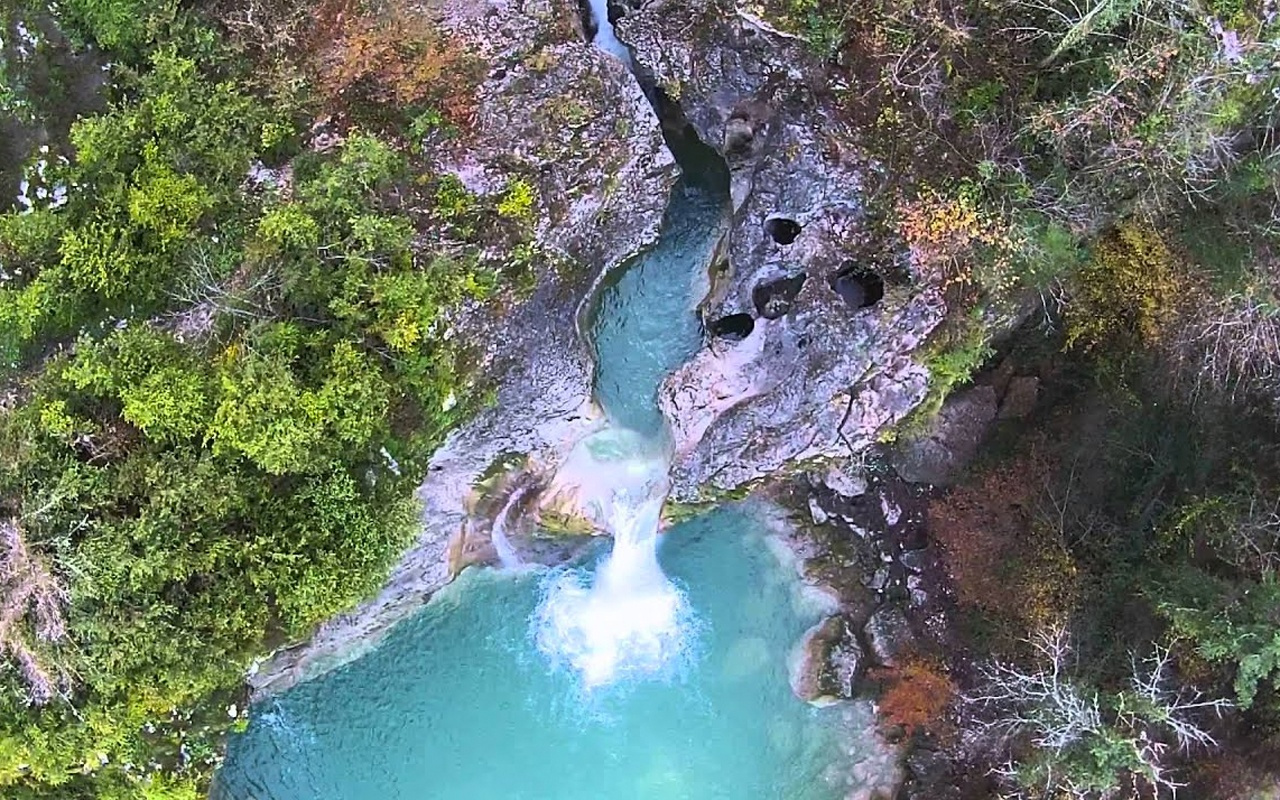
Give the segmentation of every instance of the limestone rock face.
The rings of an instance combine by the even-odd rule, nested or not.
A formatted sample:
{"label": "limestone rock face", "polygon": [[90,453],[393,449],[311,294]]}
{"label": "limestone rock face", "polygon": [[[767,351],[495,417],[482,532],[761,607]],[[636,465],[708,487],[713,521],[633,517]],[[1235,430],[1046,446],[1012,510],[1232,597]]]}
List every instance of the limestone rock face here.
{"label": "limestone rock face", "polygon": [[564,283],[594,283],[603,268],[613,267],[654,241],[677,170],[651,106],[626,65],[587,43],[580,27],[578,5],[570,0],[434,0],[445,26],[472,45],[490,63],[489,75],[479,90],[479,108],[474,135],[453,142],[451,152],[440,154],[445,169],[454,172],[472,191],[501,192],[514,175],[530,180],[537,189],[538,244],[563,255],[572,263],[557,277]]}
{"label": "limestone rock face", "polygon": [[[942,318],[943,305],[937,291],[886,288],[880,273],[901,268],[904,255],[896,245],[870,240],[864,217],[864,178],[877,168],[850,145],[857,137],[812,87],[821,85],[822,71],[798,38],[775,30],[727,0],[698,0],[686,3],[647,3],[627,13],[616,25],[619,38],[633,47],[636,63],[674,100],[705,142],[717,148],[730,166],[733,221],[724,250],[728,262],[713,278],[713,288],[702,309],[711,335],[704,349],[665,382],[659,401],[672,426],[675,447],[674,498],[696,501],[707,487],[729,491],[795,462],[822,456],[848,455],[874,441],[879,430],[903,417],[924,395],[928,373],[909,357]],[[874,286],[856,279],[868,275]]]}
{"label": "limestone rock face", "polygon": [[651,106],[624,64],[585,42],[574,0],[436,0],[423,8],[486,60],[489,71],[479,91],[479,111],[472,131],[458,140],[440,143],[431,154],[441,171],[454,173],[473,193],[503,193],[513,180],[525,180],[535,188],[536,243],[558,266],[541,271],[531,295],[497,313],[489,305],[464,309],[450,323],[457,336],[465,336],[477,360],[469,366],[496,383],[496,403],[450,435],[432,459],[419,493],[424,509],[422,531],[416,544],[405,554],[379,596],[324,625],[307,644],[278,653],[249,679],[257,694],[273,692],[342,663],[415,608],[451,578],[469,544],[468,498],[482,474],[509,453],[528,454],[529,469],[549,475],[575,442],[600,423],[591,399],[593,363],[578,326],[580,309],[604,275],[655,240],[677,170]]}

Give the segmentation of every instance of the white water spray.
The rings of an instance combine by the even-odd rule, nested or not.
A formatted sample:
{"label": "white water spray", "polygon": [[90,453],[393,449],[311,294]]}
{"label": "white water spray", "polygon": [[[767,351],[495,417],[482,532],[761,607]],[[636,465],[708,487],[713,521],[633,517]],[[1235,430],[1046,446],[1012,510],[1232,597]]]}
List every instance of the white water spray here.
{"label": "white water spray", "polygon": [[630,53],[626,46],[617,39],[608,12],[608,0],[590,0],[590,6],[593,17],[597,25],[597,30],[593,42],[597,46],[616,57],[630,68],[632,63]]}
{"label": "white water spray", "polygon": [[661,509],[669,488],[667,458],[653,454],[653,444],[631,430],[607,429],[584,440],[573,451],[557,479],[560,491],[573,491],[582,510],[613,536],[613,548],[591,581],[580,569],[557,574],[549,584],[534,621],[537,646],[549,657],[576,670],[588,690],[607,685],[626,678],[661,675],[675,667],[686,650],[693,619],[685,596],[664,574],[656,558]]}
{"label": "white water spray", "polygon": [[510,521],[514,509],[527,493],[527,489],[515,489],[511,494],[493,521],[490,533],[490,537],[501,565],[505,569],[515,569],[523,566],[522,562],[511,543],[507,534],[507,526]]}
{"label": "white water spray", "polygon": [[[668,675],[686,655],[696,626],[686,596],[665,576],[657,559],[661,510],[669,490],[670,455],[664,445],[633,431],[611,426],[578,442],[547,493],[552,499],[568,499],[572,509],[612,536],[614,546],[593,577],[581,569],[556,573],[549,582],[533,623],[537,647],[555,662],[576,670],[588,690],[635,678]],[[617,39],[608,13],[608,0],[588,0],[597,28],[593,43],[632,69],[630,50]]]}

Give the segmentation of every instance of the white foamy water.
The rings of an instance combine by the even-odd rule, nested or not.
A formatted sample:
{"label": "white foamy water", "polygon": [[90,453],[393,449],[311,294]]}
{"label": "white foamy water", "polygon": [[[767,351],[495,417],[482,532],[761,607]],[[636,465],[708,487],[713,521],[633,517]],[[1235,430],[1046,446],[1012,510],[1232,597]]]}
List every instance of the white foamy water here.
{"label": "white foamy water", "polygon": [[608,0],[590,0],[590,6],[593,17],[597,24],[597,31],[592,43],[616,57],[626,65],[631,66],[631,54],[625,45],[617,39],[608,15]]}
{"label": "white foamy water", "polygon": [[668,490],[667,463],[641,435],[622,429],[607,429],[584,440],[574,450],[558,478],[559,490],[576,495],[580,509],[613,536],[613,549],[593,576],[580,569],[556,573],[548,582],[533,623],[536,644],[552,661],[575,669],[588,690],[627,679],[669,673],[687,652],[695,626],[686,597],[663,572],[657,558],[660,512]]}

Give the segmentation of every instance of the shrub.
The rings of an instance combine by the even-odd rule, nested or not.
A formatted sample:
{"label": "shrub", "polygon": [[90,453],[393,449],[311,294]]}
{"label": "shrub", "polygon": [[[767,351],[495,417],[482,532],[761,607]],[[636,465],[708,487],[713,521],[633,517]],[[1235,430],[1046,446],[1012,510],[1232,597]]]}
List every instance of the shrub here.
{"label": "shrub", "polygon": [[330,105],[345,107],[361,103],[384,105],[399,109],[429,107],[439,110],[451,124],[466,126],[475,114],[475,90],[478,83],[477,62],[461,45],[421,15],[400,10],[362,16],[347,24],[342,37],[335,42],[320,64],[318,86],[320,93]]}
{"label": "shrub", "polygon": [[1243,708],[1251,708],[1264,686],[1274,692],[1280,679],[1280,628],[1275,615],[1280,606],[1280,582],[1271,570],[1260,578],[1237,581],[1223,579],[1191,566],[1168,570],[1152,590],[1153,599],[1161,614],[1168,620],[1175,635],[1185,638],[1194,654],[1208,663],[1227,666],[1234,674],[1233,686],[1238,703]]}
{"label": "shrub", "polygon": [[849,3],[830,0],[785,0],[783,15],[787,25],[801,33],[815,54],[825,58],[831,58],[837,54],[847,35],[846,25],[856,12]]}
{"label": "shrub", "polygon": [[923,433],[938,414],[947,398],[958,387],[967,382],[992,354],[987,332],[979,320],[971,317],[947,323],[933,337],[922,351],[922,360],[929,373],[928,390],[924,399],[900,424],[900,433],[911,436]]}
{"label": "shrub", "polygon": [[175,18],[178,4],[175,0],[65,0],[61,7],[74,28],[106,49],[120,52],[126,55],[137,55],[149,45],[164,25]]}
{"label": "shrub", "polygon": [[1258,399],[1274,405],[1280,398],[1280,302],[1269,278],[1251,283],[1242,290],[1208,296],[1190,310],[1172,338],[1172,351],[1197,388],[1218,397],[1239,400]]}
{"label": "shrub", "polygon": [[918,658],[911,658],[895,669],[882,670],[872,675],[886,682],[877,707],[883,725],[900,727],[909,735],[919,730],[929,730],[937,733],[941,726],[943,716],[956,694],[956,687],[938,664]]}
{"label": "shrub", "polygon": [[1129,342],[1141,345],[1155,345],[1161,338],[1192,286],[1159,233],[1152,228],[1130,222],[1121,225],[1101,240],[1074,282],[1067,322],[1067,346],[1089,349],[1108,343],[1119,346]]}
{"label": "shrub", "polygon": [[990,616],[1000,630],[1035,630],[1058,624],[1068,616],[1076,594],[1077,574],[1073,561],[1036,513],[1053,470],[1053,462],[1032,447],[999,466],[992,466],[928,504],[929,525],[942,550],[943,561],[956,584],[960,604]]}
{"label": "shrub", "polygon": [[0,288],[0,367],[9,368],[17,365],[24,347],[29,344],[48,323],[55,311],[58,298],[55,286],[51,286],[51,281],[38,279],[22,289]]}
{"label": "shrub", "polygon": [[259,237],[274,248],[281,249],[291,249],[304,252],[314,251],[320,244],[320,226],[302,205],[294,203],[285,203],[271,207],[259,222],[258,229]]}
{"label": "shrub", "polygon": [[1063,224],[1045,215],[1033,212],[1017,215],[1017,231],[1013,238],[1017,244],[1017,250],[1012,259],[1012,270],[1016,276],[1018,284],[1043,292],[1050,289],[1060,281],[1073,275],[1084,260],[1085,254],[1078,237]]}
{"label": "shrub", "polygon": [[24,213],[12,212],[0,215],[0,258],[6,266],[6,271],[12,273],[18,265],[33,274],[48,260],[55,260],[58,246],[66,216],[51,209],[37,209]]}
{"label": "shrub", "polygon": [[276,475],[292,472],[305,472],[315,467],[318,445],[323,441],[324,425],[322,410],[315,394],[302,386],[288,364],[281,358],[246,352],[225,367],[221,375],[220,400],[208,431],[216,453],[241,452],[268,473]]}
{"label": "shrub", "polygon": [[63,377],[78,389],[119,400],[123,418],[157,441],[173,442],[195,439],[204,433],[212,410],[212,387],[204,369],[180,344],[167,335],[140,326],[117,331],[100,344],[84,338],[79,342],[74,359],[63,371]]}
{"label": "shrub", "polygon": [[144,252],[139,252],[130,239],[127,228],[122,228],[113,221],[97,220],[70,230],[63,237],[61,247],[61,264],[74,287],[86,293],[97,294],[109,300],[120,299],[133,294],[147,295],[161,277],[152,268],[159,266]]}
{"label": "shrub", "polygon": [[[962,184],[958,190],[946,194],[928,188],[914,198],[900,200],[895,208],[899,233],[910,249],[912,265],[917,277],[928,284],[945,289],[969,290],[978,282],[989,291],[1002,291],[1007,289],[1009,260],[1018,247],[1007,220],[983,205],[980,191],[972,184]],[[982,282],[975,270],[977,262],[983,262]]]}
{"label": "shrub", "polygon": [[451,174],[444,174],[438,179],[434,195],[434,204],[433,213],[440,218],[464,226],[467,220],[476,210],[478,199],[457,177]]}
{"label": "shrub", "polygon": [[497,206],[498,213],[503,217],[522,222],[528,222],[532,220],[533,205],[536,197],[534,188],[529,182],[523,179],[514,179],[508,184],[502,197]]}
{"label": "shrub", "polygon": [[198,221],[212,205],[212,198],[196,178],[188,174],[179,175],[167,165],[146,165],[135,177],[135,181],[129,193],[128,210],[130,223],[150,236],[156,249],[166,251],[183,242],[193,231]]}

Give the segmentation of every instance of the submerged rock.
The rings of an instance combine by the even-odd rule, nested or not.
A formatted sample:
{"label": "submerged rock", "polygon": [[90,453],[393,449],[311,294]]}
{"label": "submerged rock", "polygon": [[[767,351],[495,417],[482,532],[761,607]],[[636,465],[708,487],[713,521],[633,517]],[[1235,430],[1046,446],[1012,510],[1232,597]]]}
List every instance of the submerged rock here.
{"label": "submerged rock", "polygon": [[883,290],[883,300],[867,308],[865,298],[850,306],[829,278],[851,272],[844,265],[852,251],[871,250],[893,255],[893,245],[868,241],[863,204],[865,177],[877,167],[851,146],[857,136],[810,85],[822,77],[821,67],[800,39],[777,31],[725,0],[705,0],[687,4],[646,4],[617,22],[618,37],[632,46],[635,60],[679,106],[703,140],[721,151],[730,167],[733,221],[725,246],[729,270],[719,276],[702,308],[706,320],[750,319],[753,324],[735,326],[735,337],[717,336],[665,382],[659,401],[671,424],[676,453],[673,498],[691,501],[704,496],[706,487],[730,491],[790,464],[819,457],[847,455],[874,442],[878,431],[902,417],[924,397],[928,372],[909,357],[942,318],[943,304],[937,291]]}
{"label": "submerged rock", "polygon": [[423,528],[416,544],[404,555],[380,594],[355,610],[324,624],[307,644],[278,653],[249,679],[256,695],[278,691],[347,660],[360,640],[370,640],[418,607],[464,563],[471,529],[467,502],[475,484],[490,467],[512,453],[528,454],[528,469],[550,476],[573,444],[601,422],[591,399],[593,360],[577,326],[582,307],[605,274],[654,242],[677,170],[647,99],[623,63],[585,42],[573,0],[445,0],[432,5],[444,28],[464,41],[488,63],[473,131],[459,140],[441,143],[433,155],[442,171],[454,173],[472,192],[501,193],[517,179],[535,187],[532,216],[536,246],[557,268],[541,270],[532,293],[495,314],[492,305],[462,310],[450,325],[467,338],[476,374],[494,381],[495,403],[450,435],[433,457],[418,495],[423,505]]}

